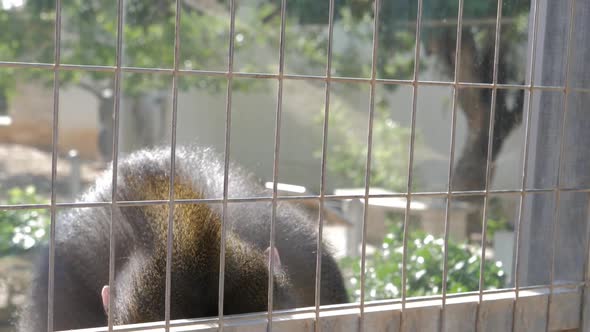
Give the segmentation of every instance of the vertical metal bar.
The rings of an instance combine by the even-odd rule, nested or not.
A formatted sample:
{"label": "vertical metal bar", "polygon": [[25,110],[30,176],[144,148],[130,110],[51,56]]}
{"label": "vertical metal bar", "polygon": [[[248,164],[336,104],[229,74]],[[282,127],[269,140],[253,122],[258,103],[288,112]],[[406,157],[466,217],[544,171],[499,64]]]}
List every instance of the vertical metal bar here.
{"label": "vertical metal bar", "polygon": [[493,145],[496,101],[497,101],[498,67],[499,60],[500,38],[503,0],[498,0],[497,5],[496,25],[494,47],[493,75],[492,82],[492,92],[490,109],[487,147],[485,189],[482,218],[482,235],[479,277],[479,285],[478,304],[476,308],[475,329],[479,331],[479,321],[481,305],[483,300],[483,291],[485,287],[485,281],[484,277],[487,240],[487,222],[489,194],[491,183],[491,169]]}
{"label": "vertical metal bar", "polygon": [[[279,171],[280,141],[283,90],[283,86],[285,43],[286,15],[286,0],[281,0],[281,22],[279,48],[279,62],[278,85],[277,104],[275,122],[273,166],[273,178],[272,201],[270,236],[270,248],[275,248],[275,224],[277,204],[278,181]],[[274,284],[274,277],[272,272],[268,276],[268,320],[267,331],[272,331],[273,304]],[[269,272],[274,270],[274,261],[275,255],[270,254],[269,257]]]}
{"label": "vertical metal bar", "polygon": [[55,13],[56,11],[54,38],[54,55],[53,78],[54,82],[53,87],[53,105],[52,140],[52,155],[51,178],[51,195],[50,218],[50,232],[49,255],[48,295],[47,330],[49,332],[53,331],[54,313],[55,250],[56,222],[57,224],[56,213],[56,185],[57,169],[58,147],[59,109],[59,70],[61,59],[61,0],[56,0]]}
{"label": "vertical metal bar", "polygon": [[376,79],[378,40],[378,35],[380,6],[380,0],[374,0],[374,7],[373,43],[370,85],[370,95],[369,114],[367,140],[367,150],[365,176],[364,208],[363,212],[362,233],[361,262],[361,279],[360,310],[359,331],[364,331],[364,317],[365,295],[366,275],[365,271],[366,267],[366,248],[367,226],[369,203],[370,175],[373,132],[373,126],[375,102]]}
{"label": "vertical metal bar", "polygon": [[327,51],[326,79],[325,88],[325,101],[323,130],[322,141],[321,172],[319,207],[319,215],[316,253],[315,294],[315,318],[314,327],[316,332],[321,332],[320,315],[321,296],[322,250],[323,226],[325,201],[326,167],[326,157],[328,146],[328,133],[330,101],[331,77],[332,64],[334,16],[334,0],[329,0],[328,29],[329,29]]}
{"label": "vertical metal bar", "polygon": [[123,55],[124,19],[124,0],[117,0],[117,33],[116,56],[115,81],[115,90],[113,116],[113,138],[112,161],[111,206],[110,213],[111,215],[109,227],[109,291],[110,293],[108,307],[108,332],[113,331],[113,312],[114,300],[117,295],[117,290],[115,286],[115,245],[116,241],[114,227],[114,212],[117,207],[117,187],[119,130],[120,101],[121,97],[121,82]]}
{"label": "vertical metal bar", "polygon": [[533,6],[532,11],[533,20],[532,25],[531,48],[530,52],[531,56],[529,65],[528,90],[528,103],[526,113],[524,126],[525,130],[522,172],[519,207],[516,225],[516,242],[514,256],[514,267],[513,271],[514,278],[515,296],[512,315],[512,331],[516,331],[517,310],[520,287],[520,275],[519,277],[520,263],[519,256],[521,244],[522,219],[526,195],[526,187],[528,176],[528,165],[530,133],[530,127],[532,112],[534,86],[535,72],[536,68],[535,64],[536,58],[536,48],[540,0],[534,0],[530,3]]}
{"label": "vertical metal bar", "polygon": [[179,78],[178,75],[180,51],[180,30],[181,4],[181,0],[176,0],[175,25],[174,58],[172,82],[173,94],[171,133],[171,153],[169,187],[168,220],[166,259],[165,310],[165,331],[170,331],[171,284],[171,279],[173,252],[174,230],[174,210],[175,206],[174,202],[175,194],[175,170],[176,138],[177,130],[178,82]]}
{"label": "vertical metal bar", "polygon": [[229,38],[228,61],[227,89],[226,102],[226,114],[224,152],[224,178],[223,191],[222,214],[221,236],[220,243],[220,262],[219,271],[218,294],[218,301],[219,331],[223,332],[224,326],[224,314],[223,310],[224,302],[225,257],[226,249],[227,226],[226,224],[228,205],[229,167],[230,161],[231,126],[232,92],[234,57],[235,27],[235,21],[236,7],[235,0],[230,0],[230,25]]}
{"label": "vertical metal bar", "polygon": [[401,280],[402,284],[401,286],[402,296],[401,306],[400,327],[401,332],[404,328],[404,316],[406,307],[407,295],[407,251],[408,231],[410,215],[410,210],[412,197],[413,175],[413,169],[415,141],[415,132],[417,105],[420,57],[420,49],[421,29],[423,6],[423,0],[418,0],[415,43],[413,80],[412,84],[413,88],[413,92],[411,116],[411,123],[408,166],[408,177],[406,191],[407,192],[403,231],[403,243]]}
{"label": "vertical metal bar", "polygon": [[[590,206],[588,206],[586,210],[586,226],[585,249],[584,253],[585,253],[583,269],[584,279],[582,291],[582,296],[579,321],[580,321],[580,330],[584,331],[584,328],[587,328],[589,317],[585,314],[589,311],[585,308],[587,308],[589,304],[587,300],[590,277],[590,269],[589,271],[590,263],[590,228],[588,222],[590,219]],[[585,195],[590,198],[588,194]]]}
{"label": "vertical metal bar", "polygon": [[454,173],[454,161],[456,138],[456,128],[457,108],[459,89],[459,76],[462,30],[462,22],[463,16],[464,0],[459,0],[458,9],[458,21],[456,37],[455,62],[453,88],[453,98],[451,122],[451,139],[449,157],[448,178],[446,199],[444,236],[442,292],[441,317],[440,331],[444,331],[446,322],[445,316],[447,293],[448,263],[448,253],[449,229],[450,206],[452,197],[451,192]]}
{"label": "vertical metal bar", "polygon": [[559,206],[560,204],[562,172],[565,155],[564,151],[565,147],[565,133],[567,126],[568,96],[570,92],[570,86],[569,79],[572,50],[576,45],[572,44],[573,31],[575,20],[575,14],[576,0],[571,0],[570,5],[570,14],[569,29],[567,39],[567,52],[565,70],[565,80],[562,122],[560,136],[559,163],[557,169],[557,186],[555,189],[555,196],[554,217],[552,225],[551,252],[550,281],[550,291],[547,304],[546,321],[546,332],[550,331],[551,306],[553,297],[555,272],[555,254],[556,256],[555,244],[557,228],[560,217],[560,211]]}

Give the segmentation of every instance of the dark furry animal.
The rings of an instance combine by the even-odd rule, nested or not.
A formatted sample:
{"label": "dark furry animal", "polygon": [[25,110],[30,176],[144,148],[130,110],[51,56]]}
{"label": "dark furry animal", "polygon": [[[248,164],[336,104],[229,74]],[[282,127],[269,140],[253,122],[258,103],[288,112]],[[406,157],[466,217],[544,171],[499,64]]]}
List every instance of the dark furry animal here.
{"label": "dark furry animal", "polygon": [[[54,307],[54,330],[60,330],[104,326],[107,322],[103,301],[108,303],[109,293],[114,295],[114,306],[111,313],[116,324],[134,323],[163,320],[165,301],[166,238],[168,219],[168,205],[164,204],[138,207],[119,207],[114,210],[114,230],[116,238],[115,284],[104,288],[108,284],[110,207],[82,208],[72,209],[58,216],[56,227]],[[273,272],[276,309],[314,305],[314,285],[316,257],[316,234],[313,224],[302,212],[290,205],[278,203],[276,220],[276,249],[269,248],[271,202],[228,203],[224,314],[234,314],[267,310],[268,262],[269,253],[276,256],[277,268]],[[218,282],[221,227],[221,204],[175,204],[171,300],[171,319],[213,316],[218,315]],[[170,149],[155,149],[136,152],[118,163],[117,201],[168,199],[169,189]],[[223,198],[223,162],[209,149],[179,147],[176,151],[175,198]],[[19,328],[22,332],[47,331],[48,251],[46,247],[42,251],[28,304],[20,315]],[[332,256],[322,249],[321,304],[344,303],[347,297],[341,274]],[[229,197],[250,197],[270,194],[248,180],[241,171],[232,166],[229,175]],[[111,201],[111,172],[106,172],[82,198],[83,202]]]}

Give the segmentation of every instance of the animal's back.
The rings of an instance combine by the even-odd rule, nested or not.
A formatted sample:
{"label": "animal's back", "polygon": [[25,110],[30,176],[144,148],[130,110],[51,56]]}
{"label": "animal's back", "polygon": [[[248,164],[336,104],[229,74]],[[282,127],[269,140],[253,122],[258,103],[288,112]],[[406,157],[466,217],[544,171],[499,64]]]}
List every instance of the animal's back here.
{"label": "animal's back", "polygon": [[[108,284],[111,207],[100,207],[71,209],[58,215],[56,227],[54,313],[54,329],[63,329],[100,326],[106,323],[100,292],[102,287]],[[313,306],[316,250],[315,228],[304,213],[288,204],[278,204],[275,221],[276,243],[282,266],[291,280],[296,291],[294,304],[298,306]],[[135,260],[145,256],[161,255],[165,250],[166,231],[168,222],[168,206],[166,202],[141,207],[135,206],[117,207],[113,209],[116,261],[115,268],[116,278]],[[170,149],[141,150],[120,160],[117,170],[117,201],[168,200],[170,190]],[[223,199],[224,163],[212,150],[193,147],[178,147],[176,151],[174,199]],[[221,218],[221,203],[194,204],[175,203],[175,255],[191,259],[195,244],[205,246],[193,238],[201,232],[216,234]],[[261,252],[269,246],[272,204],[267,200],[263,202],[228,203],[226,222],[230,234]],[[20,331],[46,331],[48,265],[48,250],[43,248],[33,283],[30,304],[20,319]],[[341,303],[347,301],[341,275],[335,262],[324,247],[322,258],[322,304]],[[270,193],[251,181],[241,170],[232,164],[228,178],[228,197],[270,197]],[[82,198],[81,202],[107,202],[112,199],[111,171],[107,171]],[[216,293],[198,294],[209,303],[216,302]],[[216,314],[218,308],[214,307],[201,312],[203,314]],[[210,257],[212,262],[218,262],[218,257]],[[217,252],[217,247],[205,248]]]}

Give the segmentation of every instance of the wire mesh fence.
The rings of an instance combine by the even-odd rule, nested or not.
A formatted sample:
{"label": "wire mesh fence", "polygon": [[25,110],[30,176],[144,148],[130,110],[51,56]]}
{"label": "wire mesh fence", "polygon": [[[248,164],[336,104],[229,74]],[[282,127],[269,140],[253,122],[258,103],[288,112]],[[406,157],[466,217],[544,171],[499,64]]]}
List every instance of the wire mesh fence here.
{"label": "wire mesh fence", "polygon": [[[27,219],[47,223],[40,236],[29,236],[35,226],[19,224],[7,231],[5,257],[32,253],[45,240],[49,248],[47,309],[47,330],[52,331],[57,310],[55,249],[59,247],[60,211],[106,208],[110,211],[108,285],[117,284],[117,214],[124,208],[166,206],[166,255],[163,321],[125,327],[126,331],[153,329],[176,330],[315,330],[472,331],[494,327],[504,331],[587,329],[588,235],[590,180],[588,176],[590,117],[584,107],[590,95],[589,72],[583,65],[590,43],[584,32],[589,26],[590,5],[582,1],[508,0],[441,3],[425,0],[410,3],[379,0],[369,3],[325,1],[312,4],[302,1],[158,1],[153,7],[123,0],[100,4],[3,1],[2,17],[12,17],[0,41],[7,46],[0,54],[0,100],[5,100],[1,141],[8,160],[2,169],[2,188],[35,184],[41,200],[6,190],[0,208],[7,225],[30,211],[44,211]],[[270,203],[269,248],[283,241],[275,225],[283,203],[304,206],[313,221],[315,243],[313,307],[274,311],[276,298],[274,274],[268,273],[266,313],[236,317],[226,315],[227,239],[233,235],[227,221],[231,205]],[[220,206],[221,233],[216,318],[173,320],[175,209],[201,204]],[[143,200],[118,200],[120,162],[134,150],[161,144],[170,148],[167,198],[146,196]],[[177,146],[197,141],[220,152],[224,172],[221,195],[189,198],[177,190]],[[346,280],[350,303],[331,306],[321,305],[323,242],[330,242]],[[262,195],[236,196],[232,188],[232,161],[245,165],[269,189]],[[76,200],[81,182],[89,185],[110,166],[110,196],[101,201]],[[30,171],[11,171],[10,161],[20,158],[43,169],[41,177]],[[45,158],[13,157],[28,145],[45,152]],[[82,165],[65,157],[72,147],[82,153]],[[267,269],[272,272],[281,262],[271,253]],[[31,36],[9,27],[29,23]],[[107,315],[105,331],[116,330],[113,315]],[[115,295],[105,304],[107,313],[115,307]],[[88,112],[98,120],[87,121]],[[0,276],[9,281],[9,271]]]}

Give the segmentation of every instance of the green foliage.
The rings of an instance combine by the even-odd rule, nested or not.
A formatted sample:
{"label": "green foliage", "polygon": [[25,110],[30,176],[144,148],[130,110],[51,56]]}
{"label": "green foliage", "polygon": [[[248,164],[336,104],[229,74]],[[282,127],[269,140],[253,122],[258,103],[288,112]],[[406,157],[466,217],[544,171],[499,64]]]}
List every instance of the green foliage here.
{"label": "green foliage", "polygon": [[[113,66],[116,62],[117,20],[117,7],[113,1],[71,0],[62,4],[61,63]],[[157,68],[171,68],[174,62],[175,2],[168,0],[145,1],[125,0],[123,65],[127,66]],[[226,70],[229,34],[228,0],[218,0],[218,4],[196,5],[182,1],[180,34],[181,44],[180,69]],[[54,50],[55,1],[28,0],[23,7],[0,10],[0,29],[6,33],[0,34],[0,59],[11,61],[53,62]],[[378,72],[380,77],[410,79],[414,68],[415,26],[417,2],[413,0],[382,2],[379,24]],[[370,53],[373,35],[372,28],[374,0],[336,0],[333,20],[346,31],[345,48],[333,53],[333,67],[338,76],[367,77],[370,73]],[[287,3],[287,45],[289,52],[300,53],[305,62],[298,65],[303,68],[315,65],[325,66],[327,43],[326,25],[328,21],[329,5],[327,1],[294,0]],[[236,23],[236,36],[244,37],[235,43],[236,55],[247,49],[255,54],[271,45],[276,46],[281,0],[268,0],[253,7],[255,15],[238,16]],[[522,37],[521,32],[526,32],[529,2],[524,0],[504,1],[502,10],[504,19],[516,19],[516,29],[506,28],[502,29],[503,53],[508,55]],[[128,95],[135,96],[148,89],[170,88],[170,75],[149,75],[129,72],[125,77],[124,92]],[[424,0],[423,21],[447,21],[456,19],[458,2]],[[483,19],[495,16],[497,3],[488,1],[471,1],[464,4],[464,19]],[[74,83],[86,78],[112,89],[112,80],[105,80],[103,71],[61,71],[60,84]],[[433,41],[440,40],[447,31],[443,29],[429,29],[422,34],[422,41],[427,47]],[[475,27],[464,32],[465,38],[470,34],[483,35],[485,42],[480,52],[487,53],[492,31]],[[205,86],[212,82],[197,75],[187,75],[180,87]],[[10,97],[13,78],[10,70],[4,69],[0,78],[0,88]],[[249,62],[266,61],[264,57],[250,56],[243,68],[249,68]],[[507,60],[509,68],[500,72],[516,72],[514,63]],[[253,5],[239,3],[238,8]],[[334,42],[343,46],[341,39]]]}
{"label": "green foliage", "polygon": [[[0,256],[8,254],[13,254],[26,251],[38,245],[46,242],[50,220],[49,215],[47,210],[0,210]],[[8,198],[0,203],[2,204],[12,205],[21,204],[37,204],[46,203],[37,195],[34,187],[30,186],[23,189],[19,188],[13,188],[8,191]]]}
{"label": "green foliage", "polygon": [[487,239],[493,239],[496,232],[502,230],[510,230],[511,228],[508,222],[505,218],[496,219],[492,219],[488,218],[487,225],[487,233],[486,235]]}
{"label": "green foliage", "polygon": [[[382,1],[378,27],[377,73],[380,77],[402,79],[411,79],[414,67],[415,29],[418,1],[412,0]],[[372,31],[374,11],[374,0],[336,0],[335,4],[334,21],[343,26],[347,34],[346,41],[354,47],[333,54],[334,66],[342,76],[367,77],[371,66],[358,53],[371,48],[373,35]],[[459,1],[424,0],[422,18],[423,24],[421,39],[425,52],[439,47],[442,40],[450,52],[454,52],[456,23],[458,14]],[[502,13],[503,19],[516,21],[514,25],[507,25],[502,28],[502,46],[507,76],[516,75],[511,73],[520,73],[513,67],[521,65],[519,51],[520,42],[527,34],[527,20],[531,1],[523,0],[511,0],[503,2]],[[294,0],[287,3],[287,14],[300,25],[310,25],[327,24],[328,10],[328,1]],[[489,52],[493,52],[495,30],[493,25],[479,24],[464,25],[463,38],[477,38],[479,52],[475,56],[480,59]],[[497,12],[497,1],[465,1],[463,9],[463,20],[475,21],[480,20],[494,20]],[[444,63],[453,55],[441,50],[433,53]],[[281,0],[267,0],[278,8]],[[444,70],[452,73],[453,67]],[[425,71],[426,67],[421,63],[421,69]],[[429,27],[430,22],[435,25]]]}
{"label": "green foliage", "polygon": [[[442,285],[444,254],[444,238],[438,238],[419,230],[409,230],[407,244],[407,296],[423,296],[440,294]],[[389,299],[401,296],[403,232],[399,222],[391,223],[380,247],[366,261],[366,288],[367,300]],[[453,293],[479,290],[479,274],[481,258],[479,253],[465,245],[449,240],[448,245],[448,267],[447,292]],[[340,265],[347,276],[347,282],[351,298],[356,301],[360,301],[360,257],[347,257],[341,261]],[[500,262],[494,262],[486,261],[484,268],[484,285],[486,289],[492,289],[504,287],[505,275]]]}
{"label": "green foliage", "polygon": [[[61,63],[72,64],[111,66],[116,65],[117,19],[117,7],[113,1],[94,1],[72,0],[62,5]],[[163,0],[148,3],[135,0],[125,1],[122,61],[124,66],[152,68],[172,68],[174,63],[175,17],[175,1]],[[0,29],[6,33],[0,34],[0,59],[6,61],[19,61],[52,63],[54,50],[55,2],[40,0],[29,0],[22,8],[0,9]],[[227,66],[229,27],[227,13],[207,13],[183,4],[181,16],[180,32],[181,44],[179,69],[225,70]],[[129,72],[124,74],[122,88],[126,96],[139,96],[146,91],[170,89],[172,78],[167,74],[158,75]],[[112,77],[101,71],[61,71],[60,85],[74,84],[83,81],[89,84],[82,85],[98,96],[103,89],[114,90]],[[180,82],[180,89],[193,86],[206,87],[215,82],[213,89],[219,89],[220,80],[210,80],[205,77],[196,75],[186,75]],[[10,98],[14,92],[14,72],[10,69],[3,69],[0,78],[0,89]],[[261,23],[254,25],[236,22],[236,33],[240,33],[255,36],[257,30],[262,32]],[[253,37],[248,43],[235,43],[236,52],[243,48],[258,46]]]}

